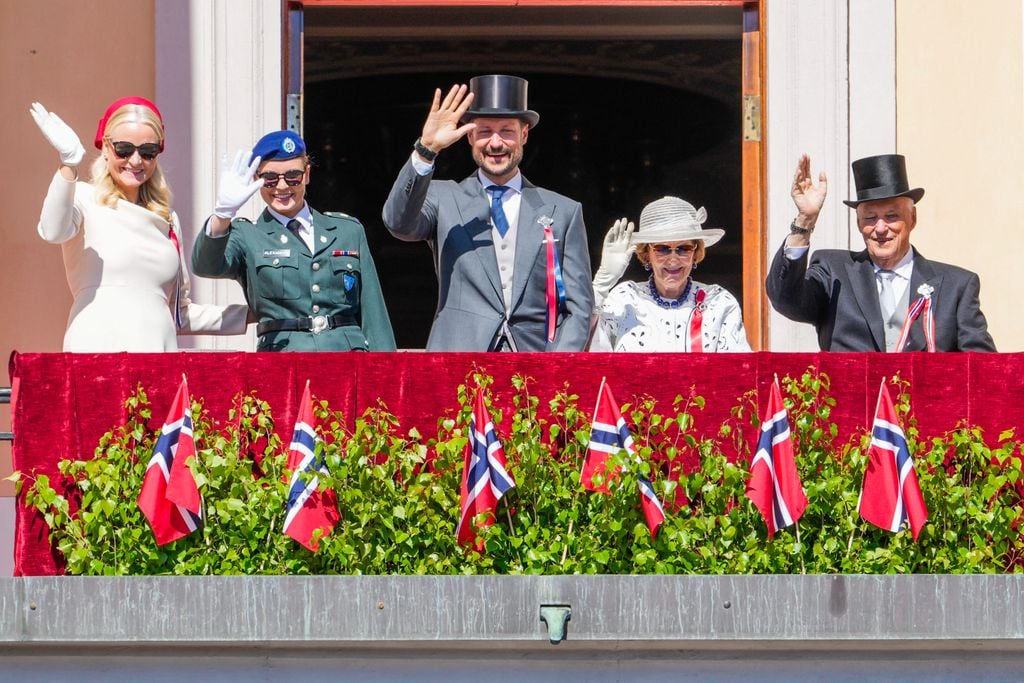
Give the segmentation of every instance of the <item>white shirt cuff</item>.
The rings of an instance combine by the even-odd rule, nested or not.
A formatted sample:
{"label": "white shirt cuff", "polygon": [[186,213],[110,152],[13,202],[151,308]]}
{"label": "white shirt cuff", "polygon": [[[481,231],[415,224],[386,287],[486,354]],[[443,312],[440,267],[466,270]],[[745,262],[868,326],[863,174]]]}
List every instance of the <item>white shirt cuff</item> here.
{"label": "white shirt cuff", "polygon": [[411,155],[411,162],[412,166],[418,175],[423,176],[429,175],[434,170],[434,164],[422,161],[418,154],[414,151]]}
{"label": "white shirt cuff", "polygon": [[805,255],[809,248],[808,246],[796,247],[787,247],[784,248],[784,255],[789,260],[799,260]]}
{"label": "white shirt cuff", "polygon": [[210,225],[212,216],[205,221],[204,226],[204,232],[207,237],[213,239],[221,239],[228,236],[230,233],[230,229],[226,231],[220,235],[215,235],[211,234],[211,227]]}

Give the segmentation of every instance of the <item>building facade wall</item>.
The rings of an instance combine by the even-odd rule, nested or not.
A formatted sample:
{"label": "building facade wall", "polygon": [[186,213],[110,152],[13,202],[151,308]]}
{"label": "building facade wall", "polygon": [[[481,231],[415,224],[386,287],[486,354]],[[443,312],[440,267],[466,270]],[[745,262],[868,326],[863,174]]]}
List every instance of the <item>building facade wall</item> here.
{"label": "building facade wall", "polygon": [[[0,91],[5,94],[0,100],[0,144],[7,158],[1,177],[10,197],[0,228],[4,246],[0,276],[0,310],[4,310],[4,323],[0,324],[0,356],[5,362],[13,350],[39,352],[60,351],[71,301],[59,246],[44,243],[36,232],[40,209],[49,183],[58,166],[58,158],[29,116],[30,103],[38,101],[65,120],[81,137],[88,153],[82,167],[86,170],[97,151],[90,145],[100,116],[113,99],[131,94],[152,98],[155,94],[154,11],[153,0],[96,0],[87,4],[76,0],[42,0],[38,2],[0,2]],[[12,572],[13,485],[0,480],[0,547],[0,576]],[[0,478],[10,473],[10,443],[0,441]],[[9,406],[0,404],[0,431],[10,430]],[[5,369],[0,385],[11,385]]]}
{"label": "building facade wall", "polygon": [[1021,225],[1024,214],[1024,166],[1020,161],[1024,156],[1024,29],[1024,10],[1019,0],[963,0],[941,3],[941,12],[928,0],[898,0],[897,5],[897,149],[906,155],[911,182],[927,191],[918,208],[918,224],[913,241],[929,258],[956,263],[981,274],[982,304],[999,351],[1024,351],[1024,320],[1015,309],[1022,289],[1018,262],[1022,244]]}

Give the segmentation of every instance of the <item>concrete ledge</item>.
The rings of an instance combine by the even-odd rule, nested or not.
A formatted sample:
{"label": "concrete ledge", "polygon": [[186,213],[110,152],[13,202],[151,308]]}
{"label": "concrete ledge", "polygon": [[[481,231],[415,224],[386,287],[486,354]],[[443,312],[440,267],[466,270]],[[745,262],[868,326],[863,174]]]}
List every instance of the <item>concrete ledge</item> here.
{"label": "concrete ledge", "polygon": [[[1020,606],[1024,576],[742,576],[263,577],[28,578],[0,580],[0,682],[51,681],[85,683],[116,681],[174,682],[391,681],[398,683],[538,683],[555,679],[599,683],[661,683],[679,680],[756,680],[760,683],[807,681],[1016,681],[1024,668],[1024,612]],[[570,605],[572,612],[565,641],[553,646],[539,613],[543,604]]]}
{"label": "concrete ledge", "polygon": [[577,649],[638,646],[642,649],[758,647],[815,648],[815,642],[852,649],[907,646],[1024,649],[1024,612],[1021,608],[1023,576],[855,576],[503,576],[443,577],[378,576],[256,577],[148,577],[114,578],[42,577],[0,580],[0,645],[105,644],[120,647],[155,643],[235,645],[272,644],[281,647],[471,647],[549,648],[548,632],[539,615],[541,604],[570,605],[572,612],[565,641],[559,647]]}

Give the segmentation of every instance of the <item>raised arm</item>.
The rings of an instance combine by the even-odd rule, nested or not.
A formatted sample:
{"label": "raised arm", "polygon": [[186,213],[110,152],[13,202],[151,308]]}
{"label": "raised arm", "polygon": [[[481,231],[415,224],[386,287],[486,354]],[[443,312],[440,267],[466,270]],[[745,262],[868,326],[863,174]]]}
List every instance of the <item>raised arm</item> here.
{"label": "raised arm", "polygon": [[[460,125],[461,120],[472,103],[474,96],[465,84],[453,86],[443,98],[441,89],[435,89],[434,97],[419,139],[420,144],[435,156],[441,151],[455,143],[475,128],[476,124],[471,122]],[[432,163],[433,159],[420,155],[421,159],[427,163]]]}
{"label": "raised arm", "polygon": [[229,163],[226,154],[222,161],[222,165],[214,211],[207,225],[210,237],[220,237],[227,233],[231,222],[237,212],[260,188],[262,181],[254,176],[261,161],[260,157],[253,158],[251,152],[240,149],[236,154],[233,163]]}
{"label": "raised arm", "polygon": [[31,105],[30,114],[49,144],[57,151],[60,161],[60,166],[52,181],[43,205],[38,226],[38,232],[43,239],[49,242],[60,243],[72,238],[77,232],[82,218],[74,210],[74,183],[78,177],[77,167],[84,157],[85,151],[76,133],[57,115],[47,111],[40,103],[36,102]]}
{"label": "raised arm", "polygon": [[600,264],[593,280],[594,302],[594,313],[598,312],[606,296],[617,283],[627,268],[635,248],[630,243],[630,239],[635,229],[634,223],[624,218],[619,218],[612,226],[606,234],[603,244]]}
{"label": "raised arm", "polygon": [[817,186],[814,184],[811,174],[811,164],[809,156],[805,154],[799,158],[793,181],[791,195],[798,212],[792,224],[791,233],[787,240],[786,247],[805,247],[810,245],[810,235],[813,231],[827,194],[827,178],[824,172],[819,173]]}

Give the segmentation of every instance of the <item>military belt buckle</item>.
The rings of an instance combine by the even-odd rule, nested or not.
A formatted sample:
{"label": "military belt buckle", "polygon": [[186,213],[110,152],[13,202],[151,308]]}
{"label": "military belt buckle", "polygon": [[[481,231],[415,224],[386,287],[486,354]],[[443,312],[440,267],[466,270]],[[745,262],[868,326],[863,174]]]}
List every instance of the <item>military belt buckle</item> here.
{"label": "military belt buckle", "polygon": [[329,328],[329,322],[327,316],[323,315],[319,315],[311,317],[311,325],[310,329],[313,335],[317,335]]}

